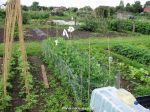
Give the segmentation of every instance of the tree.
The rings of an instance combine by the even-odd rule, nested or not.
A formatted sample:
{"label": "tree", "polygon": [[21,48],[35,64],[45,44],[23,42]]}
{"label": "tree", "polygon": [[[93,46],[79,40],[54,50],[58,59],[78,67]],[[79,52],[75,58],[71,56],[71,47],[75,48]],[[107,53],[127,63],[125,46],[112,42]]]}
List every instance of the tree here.
{"label": "tree", "polygon": [[67,10],[71,12],[77,12],[78,10],[78,8],[74,7],[69,7]]}
{"label": "tree", "polygon": [[131,12],[133,12],[133,8],[131,4],[130,6],[130,3],[127,3],[126,8],[125,6],[126,11]]}
{"label": "tree", "polygon": [[55,8],[53,7],[48,7],[48,10],[51,11]]}
{"label": "tree", "polygon": [[122,0],[120,1],[120,5],[119,6],[124,8],[124,1]]}
{"label": "tree", "polygon": [[25,5],[23,5],[22,8],[23,11],[28,11],[29,9],[30,8]]}
{"label": "tree", "polygon": [[31,6],[31,8],[34,12],[35,11],[39,10],[39,2],[33,2]]}
{"label": "tree", "polygon": [[84,17],[84,16],[91,15],[93,11],[93,10],[90,6],[86,6],[82,8],[81,8],[78,10],[77,15]]}
{"label": "tree", "polygon": [[116,7],[116,11],[123,11],[124,9],[124,4],[123,0],[121,0],[119,6]]}
{"label": "tree", "polygon": [[150,6],[150,1],[147,1],[144,6],[145,7]]}
{"label": "tree", "polygon": [[86,12],[92,12],[93,10],[90,6],[86,6],[84,7],[79,9],[79,11]]}
{"label": "tree", "polygon": [[115,8],[114,7],[110,7],[109,10],[110,16],[113,16],[115,13]]}
{"label": "tree", "polygon": [[106,6],[100,6],[95,9],[96,16],[101,17],[107,18],[109,16],[111,9],[110,11],[110,7]]}
{"label": "tree", "polygon": [[143,10],[142,6],[140,1],[136,1],[133,5],[132,8],[133,6],[133,12],[136,13],[141,13]]}

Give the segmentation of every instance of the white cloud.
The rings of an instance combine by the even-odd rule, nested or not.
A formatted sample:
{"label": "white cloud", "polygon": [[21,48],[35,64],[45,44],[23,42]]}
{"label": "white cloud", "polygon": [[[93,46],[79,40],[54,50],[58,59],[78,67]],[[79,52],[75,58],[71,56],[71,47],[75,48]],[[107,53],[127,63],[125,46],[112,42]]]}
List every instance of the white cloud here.
{"label": "white cloud", "polygon": [[[115,6],[119,5],[120,1],[121,0],[21,0],[21,3],[25,5],[31,5],[33,1],[36,1],[40,3],[40,5],[47,6],[59,6],[74,7],[80,7],[78,8],[82,7],[87,6],[87,5],[92,7],[93,8],[94,8],[100,5],[111,6]],[[133,2],[137,0],[124,0],[124,2],[125,4],[130,3],[135,3]],[[4,3],[5,2],[7,1],[5,0],[0,0],[0,4]],[[140,0],[143,5],[147,0]]]}

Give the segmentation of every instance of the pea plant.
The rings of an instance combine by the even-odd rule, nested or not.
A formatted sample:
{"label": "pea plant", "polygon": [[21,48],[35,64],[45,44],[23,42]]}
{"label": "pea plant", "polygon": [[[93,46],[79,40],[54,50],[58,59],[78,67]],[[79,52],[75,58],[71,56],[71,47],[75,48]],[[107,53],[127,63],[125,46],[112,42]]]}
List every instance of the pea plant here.
{"label": "pea plant", "polygon": [[[88,75],[89,65],[88,67],[89,61],[89,55],[88,50],[86,50],[83,52],[75,45],[66,44],[68,43],[65,40],[61,39],[58,40],[59,42],[58,46],[57,44],[56,46],[54,40],[50,39],[43,41],[43,49],[45,58],[47,61],[48,63],[51,59],[56,69],[60,74],[58,77],[65,81],[62,81],[68,83],[71,85],[71,86],[77,99],[81,100],[80,93],[80,76],[82,73],[82,79],[83,83],[82,87],[83,91],[83,96],[86,100],[87,98],[87,87]],[[99,64],[97,59],[96,59],[94,55],[91,55],[90,58],[91,62],[90,66],[90,70],[91,80],[90,78],[91,84],[91,88],[107,86],[108,85],[112,82],[113,78],[108,76],[108,69],[101,66],[101,64]],[[86,102],[88,102],[87,100]]]}
{"label": "pea plant", "polygon": [[7,94],[4,98],[3,94],[3,90],[2,92],[3,88],[3,84],[2,75],[0,78],[0,111],[4,111],[7,107],[11,106],[10,101],[11,103],[12,98],[10,94],[10,91],[8,91],[12,88],[11,81],[11,80],[14,74],[14,71],[12,70],[14,65],[15,65],[15,59],[12,57],[9,64],[9,70],[7,82],[7,91],[8,89]]}
{"label": "pea plant", "polygon": [[[25,100],[25,104],[20,106],[21,107],[17,107],[16,110],[17,112],[21,112],[32,108],[37,102],[37,96],[33,91],[33,78],[30,72],[28,72],[28,81],[30,92],[29,96],[28,94],[27,96],[25,92],[25,88],[24,79],[25,81],[24,76],[24,74],[23,63],[20,50],[18,49],[16,49],[15,57],[19,60],[17,60],[18,64],[17,71],[18,69],[20,76],[20,80],[19,78],[20,82],[20,86],[21,90],[19,94],[21,95],[19,96]],[[30,68],[28,64],[28,66],[28,71]]]}

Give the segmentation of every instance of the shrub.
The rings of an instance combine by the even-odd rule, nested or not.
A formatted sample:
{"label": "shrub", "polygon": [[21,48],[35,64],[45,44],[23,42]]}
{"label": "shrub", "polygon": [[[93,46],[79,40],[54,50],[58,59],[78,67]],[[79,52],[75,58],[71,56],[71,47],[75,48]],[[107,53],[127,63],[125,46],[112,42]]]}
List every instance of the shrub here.
{"label": "shrub", "polygon": [[[133,27],[133,21],[129,20],[112,20],[110,21],[109,22],[109,29],[113,31],[120,31],[118,32],[127,31],[132,31]],[[135,32],[145,34],[150,34],[150,23],[145,21],[135,21]]]}
{"label": "shrub", "polygon": [[99,18],[98,18],[89,17],[85,18],[85,20],[83,24],[81,25],[79,29],[81,30],[95,32],[103,32],[104,33],[107,29],[107,25],[106,25],[104,20],[102,20]]}
{"label": "shrub", "polygon": [[3,19],[5,18],[5,11],[4,11],[0,9],[0,18]]}
{"label": "shrub", "polygon": [[91,18],[92,19],[87,18],[85,21],[80,27],[81,30],[89,31],[94,32],[98,29],[98,22]]}
{"label": "shrub", "polygon": [[146,85],[139,85],[135,87],[134,90],[135,95],[138,96],[149,95],[150,91],[150,86],[148,85],[144,86]]}
{"label": "shrub", "polygon": [[22,16],[23,20],[23,24],[28,24],[30,19],[30,17],[28,13],[27,12],[23,12],[23,18]]}
{"label": "shrub", "polygon": [[51,14],[53,16],[64,16],[64,12],[60,10],[56,10],[58,11],[52,11]]}
{"label": "shrub", "polygon": [[31,19],[44,19],[49,18],[49,13],[48,12],[40,11],[29,11],[28,14]]}

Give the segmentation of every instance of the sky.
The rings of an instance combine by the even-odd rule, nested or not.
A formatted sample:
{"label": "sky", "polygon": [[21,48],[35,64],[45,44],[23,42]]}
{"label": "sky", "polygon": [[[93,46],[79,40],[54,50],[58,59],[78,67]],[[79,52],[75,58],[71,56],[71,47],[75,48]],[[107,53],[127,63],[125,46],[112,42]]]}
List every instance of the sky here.
{"label": "sky", "polygon": [[[121,0],[21,0],[21,2],[23,5],[27,5],[29,6],[31,5],[33,1],[35,1],[39,2],[41,6],[59,6],[72,7],[76,7],[80,8],[86,6],[92,6],[90,7],[95,8],[101,5],[108,6],[115,6],[119,5],[120,1]],[[125,5],[126,4],[129,3],[133,3],[137,0],[124,0]],[[139,0],[137,1],[141,1],[142,5],[145,4],[146,1],[149,1],[147,0]],[[6,2],[6,0],[0,0],[0,4],[2,4]]]}

